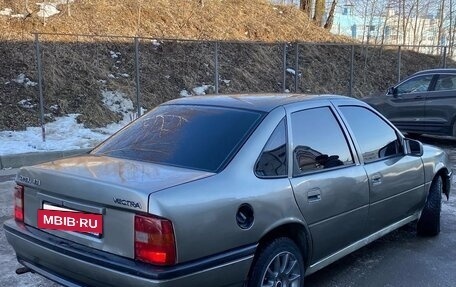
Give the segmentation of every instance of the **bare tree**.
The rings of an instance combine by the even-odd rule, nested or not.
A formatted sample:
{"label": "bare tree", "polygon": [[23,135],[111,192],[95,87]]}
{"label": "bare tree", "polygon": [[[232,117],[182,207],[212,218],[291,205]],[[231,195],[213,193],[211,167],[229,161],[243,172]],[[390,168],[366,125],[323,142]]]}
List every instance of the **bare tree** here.
{"label": "bare tree", "polygon": [[439,7],[439,17],[438,30],[438,34],[437,41],[438,39],[438,44],[439,46],[442,42],[442,38],[444,34],[443,28],[444,18],[444,14],[445,0],[441,0]]}
{"label": "bare tree", "polygon": [[325,12],[325,0],[315,0],[315,5],[313,21],[319,26],[321,26],[323,18],[323,16]]}
{"label": "bare tree", "polygon": [[312,2],[311,0],[301,0],[300,3],[300,9],[306,12],[307,16],[308,14],[309,18],[311,18],[312,8],[311,6]]}
{"label": "bare tree", "polygon": [[333,23],[334,19],[334,15],[337,4],[337,0],[333,0],[331,7],[328,14],[328,17],[324,26],[325,29],[330,30],[331,30]]}

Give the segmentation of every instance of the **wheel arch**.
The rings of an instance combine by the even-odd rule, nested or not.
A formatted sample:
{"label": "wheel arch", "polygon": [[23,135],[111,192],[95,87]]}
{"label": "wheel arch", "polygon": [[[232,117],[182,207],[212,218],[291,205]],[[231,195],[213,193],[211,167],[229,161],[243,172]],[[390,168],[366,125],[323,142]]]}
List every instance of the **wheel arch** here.
{"label": "wheel arch", "polygon": [[258,247],[255,253],[255,259],[265,245],[275,239],[281,237],[287,237],[294,241],[299,248],[303,256],[304,261],[304,265],[306,269],[310,265],[310,261],[312,252],[312,244],[310,232],[306,224],[300,221],[297,220],[293,221],[283,222],[278,224],[266,232],[261,238],[258,243]]}
{"label": "wheel arch", "polygon": [[443,192],[447,197],[448,199],[451,186],[451,173],[448,169],[447,167],[440,167],[436,173],[435,174],[433,180],[437,177],[440,176],[442,179],[443,188]]}

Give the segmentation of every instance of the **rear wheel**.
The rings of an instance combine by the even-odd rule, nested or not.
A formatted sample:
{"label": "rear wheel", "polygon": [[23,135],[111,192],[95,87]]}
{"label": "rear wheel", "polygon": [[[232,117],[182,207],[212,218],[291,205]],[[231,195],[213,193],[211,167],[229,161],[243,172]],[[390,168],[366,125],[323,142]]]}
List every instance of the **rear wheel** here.
{"label": "rear wheel", "polygon": [[422,211],[421,216],[417,224],[417,231],[418,235],[425,236],[437,236],[440,232],[440,220],[441,206],[443,187],[442,178],[438,175],[433,181],[431,185],[429,193],[424,207]]}
{"label": "rear wheel", "polygon": [[260,252],[254,263],[248,286],[251,287],[300,287],[304,286],[304,264],[303,257],[300,250],[294,242],[290,238],[282,237],[274,240],[267,244]]}

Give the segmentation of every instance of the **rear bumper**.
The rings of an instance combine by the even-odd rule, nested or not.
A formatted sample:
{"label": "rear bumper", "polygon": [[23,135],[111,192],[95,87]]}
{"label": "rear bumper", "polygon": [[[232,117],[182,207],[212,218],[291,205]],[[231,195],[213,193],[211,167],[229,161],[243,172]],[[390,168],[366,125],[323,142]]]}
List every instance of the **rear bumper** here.
{"label": "rear bumper", "polygon": [[182,286],[242,286],[248,274],[256,247],[255,245],[245,247],[207,258],[192,262],[169,267],[161,267],[153,266],[77,244],[14,221],[9,219],[4,226],[6,236],[8,241],[14,248],[19,262],[33,271],[61,284],[67,286],[146,286],[151,287],[158,286],[163,287]]}

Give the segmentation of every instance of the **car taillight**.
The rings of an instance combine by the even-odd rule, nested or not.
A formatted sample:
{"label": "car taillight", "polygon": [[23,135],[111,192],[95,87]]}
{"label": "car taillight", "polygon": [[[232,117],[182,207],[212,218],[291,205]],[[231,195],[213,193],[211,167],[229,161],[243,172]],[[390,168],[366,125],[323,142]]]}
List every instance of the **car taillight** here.
{"label": "car taillight", "polygon": [[176,263],[176,253],[174,233],[171,221],[153,216],[147,216],[135,215],[135,259],[145,262],[158,265],[171,265]]}
{"label": "car taillight", "polygon": [[24,187],[20,185],[16,185],[14,188],[14,217],[16,221],[24,222]]}

